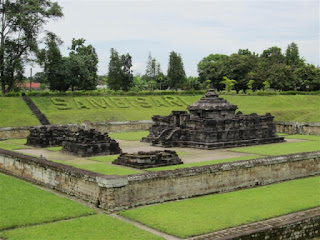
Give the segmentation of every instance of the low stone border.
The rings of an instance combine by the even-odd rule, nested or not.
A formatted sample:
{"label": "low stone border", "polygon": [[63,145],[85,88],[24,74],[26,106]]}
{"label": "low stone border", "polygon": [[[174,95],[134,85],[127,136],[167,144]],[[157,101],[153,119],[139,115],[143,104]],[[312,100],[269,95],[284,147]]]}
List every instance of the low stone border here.
{"label": "low stone border", "polygon": [[275,122],[276,126],[276,131],[278,132],[292,134],[297,134],[316,135],[320,135],[320,123],[316,123],[300,122]]}
{"label": "low stone border", "polygon": [[316,152],[296,154],[262,158],[251,160],[227,163],[198,167],[186,168],[168,171],[154,172],[123,176],[109,176],[96,173],[49,161],[45,159],[27,156],[18,153],[0,149],[0,171],[8,173],[33,182],[64,192],[95,204],[96,206],[111,212],[161,202],[187,198],[209,194],[231,191],[300,178],[318,175],[320,175],[320,151]]}
{"label": "low stone border", "polygon": [[244,239],[284,239],[288,240],[293,239],[311,239],[320,236],[320,207],[315,208],[286,215],[261,221],[223,230],[218,231],[213,233],[195,237],[189,239],[192,240],[208,240],[213,239],[217,240]]}

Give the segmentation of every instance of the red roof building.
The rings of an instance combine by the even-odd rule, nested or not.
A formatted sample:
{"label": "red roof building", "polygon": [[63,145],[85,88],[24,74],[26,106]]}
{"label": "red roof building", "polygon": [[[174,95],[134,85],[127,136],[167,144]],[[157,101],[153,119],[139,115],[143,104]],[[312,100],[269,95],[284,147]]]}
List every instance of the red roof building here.
{"label": "red roof building", "polygon": [[[21,83],[17,85],[22,89],[30,89],[30,82],[26,83]],[[36,90],[40,90],[40,83],[36,82],[32,82],[31,85],[31,89]]]}

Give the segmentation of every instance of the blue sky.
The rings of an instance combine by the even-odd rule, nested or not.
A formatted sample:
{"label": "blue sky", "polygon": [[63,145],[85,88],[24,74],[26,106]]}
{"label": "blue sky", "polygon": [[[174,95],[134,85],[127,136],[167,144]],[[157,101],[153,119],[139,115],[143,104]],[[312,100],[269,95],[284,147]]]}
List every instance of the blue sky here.
{"label": "blue sky", "polygon": [[57,0],[63,8],[64,16],[63,18],[47,24],[46,29],[55,32],[64,42],[62,47],[63,53],[67,55],[67,48],[70,44],[72,38],[84,38],[96,48],[99,58],[99,74],[107,74],[110,48],[116,48],[120,54],[130,53],[133,58],[133,69],[135,73],[144,73],[149,51],[160,62],[163,72],[167,71],[169,52],[174,51],[180,53],[183,59],[187,75],[197,76],[197,63],[204,57],[212,53],[230,54],[236,52],[241,48],[246,48],[257,53],[261,53],[265,49],[275,45],[281,47],[284,52],[289,43],[294,42],[298,44],[301,56],[308,62],[319,66],[319,1],[180,1],[176,0],[170,1],[121,1]]}

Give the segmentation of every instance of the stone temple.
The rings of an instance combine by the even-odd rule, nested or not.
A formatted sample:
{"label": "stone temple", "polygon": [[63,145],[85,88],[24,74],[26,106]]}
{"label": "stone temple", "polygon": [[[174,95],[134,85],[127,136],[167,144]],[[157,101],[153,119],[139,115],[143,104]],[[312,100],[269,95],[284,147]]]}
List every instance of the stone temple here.
{"label": "stone temple", "polygon": [[207,149],[213,149],[252,145],[283,142],[284,138],[276,135],[276,130],[272,115],[268,113],[264,115],[258,115],[255,113],[248,115],[244,115],[240,112],[235,113],[237,106],[230,103],[218,95],[214,89],[210,89],[199,101],[187,107],[189,114],[185,111],[173,111],[169,116],[162,116],[156,115],[152,117],[153,123],[150,129],[150,133],[147,137],[142,139],[142,141],[149,142],[153,145],[167,147],[187,147]]}
{"label": "stone temple", "polygon": [[137,153],[127,154],[129,153],[122,153],[117,159],[112,162],[113,164],[122,165],[135,168],[141,169],[158,167],[165,166],[175,165],[179,164],[183,164],[183,163],[176,152],[168,150],[163,150],[165,151],[154,151],[146,152],[140,151]]}

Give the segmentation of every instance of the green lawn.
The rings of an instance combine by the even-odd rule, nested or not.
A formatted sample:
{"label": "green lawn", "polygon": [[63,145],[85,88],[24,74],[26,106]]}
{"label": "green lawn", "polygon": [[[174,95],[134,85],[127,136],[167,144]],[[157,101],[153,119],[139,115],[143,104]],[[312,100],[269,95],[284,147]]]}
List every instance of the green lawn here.
{"label": "green lawn", "polygon": [[13,151],[11,150],[23,149],[27,149],[31,147],[24,145],[26,141],[25,139],[12,139],[14,140],[10,140],[0,141],[0,148],[2,149],[9,150]]}
{"label": "green lawn", "polygon": [[13,97],[0,97],[0,127],[26,126],[31,126],[40,125],[40,123],[37,118],[33,115],[31,111],[26,104],[22,99],[23,98]]}
{"label": "green lawn", "polygon": [[114,133],[110,133],[109,136],[114,139],[124,140],[133,141],[139,141],[144,137],[146,137],[149,133],[149,131],[138,131],[136,132],[126,132]]}
{"label": "green lawn", "polygon": [[275,156],[280,155],[293,154],[303,152],[305,152],[320,151],[320,142],[319,140],[315,141],[314,140],[310,141],[294,142],[288,143],[284,143],[270,144],[255,146],[247,147],[235,148],[229,149],[232,151],[239,152],[256,154],[260,155]]}
{"label": "green lawn", "polygon": [[141,171],[123,167],[117,165],[109,164],[101,162],[94,162],[90,163],[80,164],[64,161],[54,161],[60,163],[67,165],[73,166],[77,168],[83,169],[107,175],[124,175],[137,174],[143,172]]}
{"label": "green lawn", "polygon": [[293,135],[286,135],[285,138],[290,139],[294,139],[309,140],[316,141],[320,142],[320,136],[310,135],[301,135],[295,134]]}
{"label": "green lawn", "polygon": [[184,164],[169,166],[161,167],[146,169],[148,171],[156,171],[173,170],[183,168],[194,167],[210,165],[222,163],[238,161],[249,160],[261,157],[262,156],[251,155],[250,156],[246,156],[233,158],[224,159],[208,161],[200,162],[196,162],[192,163]]}
{"label": "green lawn", "polygon": [[[76,123],[81,123],[85,120],[89,120],[93,122],[120,121],[149,120],[154,115],[167,115],[173,110],[186,110],[186,106],[200,99],[203,95],[195,96],[145,96],[141,97],[133,96],[101,97],[89,97],[85,96],[73,97],[59,97],[58,102],[56,97],[32,97],[34,102],[49,119],[53,124]],[[320,96],[301,95],[279,96],[236,96],[226,95],[221,97],[223,97],[232,103],[238,105],[240,111],[246,114],[254,113],[263,114],[269,112],[275,116],[275,120],[280,121],[318,122],[320,121],[320,113],[319,108]]]}
{"label": "green lawn", "polygon": [[104,156],[90,157],[87,159],[100,162],[111,162],[115,160],[117,158],[118,158],[119,155],[107,155],[109,156]]}
{"label": "green lawn", "polygon": [[20,226],[24,226],[59,220],[72,218],[96,213],[95,211],[80,204],[65,198],[60,197],[52,193],[47,192],[36,187],[31,184],[0,173],[0,230],[12,228]]}
{"label": "green lawn", "polygon": [[103,97],[96,96],[62,97],[32,97],[32,99],[35,103],[48,118],[52,124],[81,123],[85,120],[89,120],[93,122],[122,121],[149,120],[154,115],[158,114],[163,115],[168,115],[173,110],[184,110],[188,104],[190,104],[199,99],[202,96],[168,96],[125,96]]}
{"label": "green lawn", "polygon": [[55,147],[50,147],[44,148],[44,149],[55,152],[59,152],[62,148],[62,146],[59,146]]}
{"label": "green lawn", "polygon": [[121,215],[134,220],[161,231],[184,238],[207,233],[227,228],[258,221],[276,216],[283,215],[293,212],[315,207],[320,206],[320,177],[309,178],[296,180],[260,187],[232,192],[228,193],[218,194],[178,201],[143,207],[120,212]]}
{"label": "green lawn", "polygon": [[159,240],[164,238],[162,238],[140,229],[130,224],[111,217],[106,215],[99,214],[97,215],[79,218],[68,221],[62,221],[54,223],[18,229],[4,232],[0,234],[0,237],[3,237],[9,240],[33,240],[37,239],[46,240],[64,240],[68,239],[85,240],[123,240],[127,239],[138,240]]}

